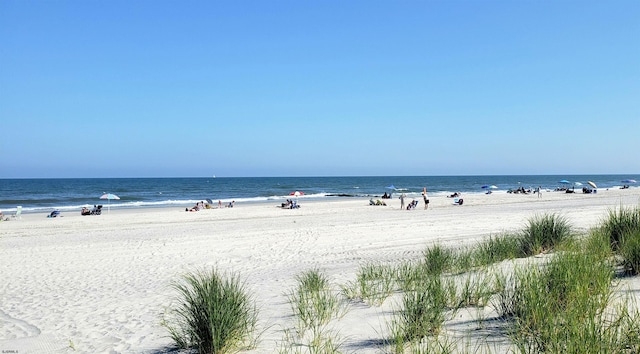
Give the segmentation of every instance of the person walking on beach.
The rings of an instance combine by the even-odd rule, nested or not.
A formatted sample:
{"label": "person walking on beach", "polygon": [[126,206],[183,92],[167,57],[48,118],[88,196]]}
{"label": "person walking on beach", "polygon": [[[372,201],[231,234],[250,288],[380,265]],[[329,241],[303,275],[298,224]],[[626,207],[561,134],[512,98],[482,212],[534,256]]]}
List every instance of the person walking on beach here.
{"label": "person walking on beach", "polygon": [[424,209],[426,210],[428,209],[429,201],[427,194],[427,191],[425,186],[422,193],[423,197],[424,203]]}
{"label": "person walking on beach", "polygon": [[402,192],[399,198],[401,203],[401,208],[399,209],[404,210],[405,208],[405,200],[404,202],[405,194],[403,193]]}

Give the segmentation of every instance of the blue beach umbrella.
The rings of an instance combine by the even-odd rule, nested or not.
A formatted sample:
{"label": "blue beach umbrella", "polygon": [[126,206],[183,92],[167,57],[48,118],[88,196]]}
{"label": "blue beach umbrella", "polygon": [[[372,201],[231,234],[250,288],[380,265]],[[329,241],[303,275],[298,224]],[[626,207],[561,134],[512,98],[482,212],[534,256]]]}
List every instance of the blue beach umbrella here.
{"label": "blue beach umbrella", "polygon": [[637,183],[637,181],[633,179],[626,179],[620,182],[628,184]]}
{"label": "blue beach umbrella", "polygon": [[560,181],[559,182],[559,183],[564,184],[570,184],[571,182],[565,179],[564,179]]}
{"label": "blue beach umbrella", "polygon": [[110,200],[119,200],[120,198],[116,195],[109,193],[104,193],[100,198],[100,199],[104,199],[108,200],[108,214],[110,211]]}
{"label": "blue beach umbrella", "polygon": [[394,190],[397,188],[392,184],[388,186],[385,188]]}

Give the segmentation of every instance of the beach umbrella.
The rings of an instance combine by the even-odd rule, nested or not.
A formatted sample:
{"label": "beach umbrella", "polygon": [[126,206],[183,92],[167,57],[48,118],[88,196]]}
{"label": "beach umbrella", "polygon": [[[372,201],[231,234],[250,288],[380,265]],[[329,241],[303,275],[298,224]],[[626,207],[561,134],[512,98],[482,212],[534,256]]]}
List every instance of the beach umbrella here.
{"label": "beach umbrella", "polygon": [[299,191],[295,191],[290,193],[291,196],[295,196],[296,198],[296,205],[297,203],[298,197],[305,194],[304,193],[304,192]]}
{"label": "beach umbrella", "polygon": [[564,184],[570,184],[571,182],[565,179],[564,179],[560,181],[559,182],[559,183]]}
{"label": "beach umbrella", "polygon": [[584,185],[580,182],[574,182],[574,185],[577,186],[581,186]]}
{"label": "beach umbrella", "polygon": [[597,189],[597,185],[593,182],[591,181],[587,181],[588,184],[595,189]]}
{"label": "beach umbrella", "polygon": [[108,212],[110,212],[110,200],[118,200],[121,198],[117,196],[117,195],[109,193],[105,193],[99,198],[108,200]]}
{"label": "beach umbrella", "polygon": [[633,179],[626,179],[620,182],[624,183],[629,184],[637,183],[637,181]]}
{"label": "beach umbrella", "polygon": [[498,189],[498,187],[494,185],[484,185],[480,188],[485,189]]}
{"label": "beach umbrella", "polygon": [[392,184],[388,186],[385,188],[394,190],[397,188]]}

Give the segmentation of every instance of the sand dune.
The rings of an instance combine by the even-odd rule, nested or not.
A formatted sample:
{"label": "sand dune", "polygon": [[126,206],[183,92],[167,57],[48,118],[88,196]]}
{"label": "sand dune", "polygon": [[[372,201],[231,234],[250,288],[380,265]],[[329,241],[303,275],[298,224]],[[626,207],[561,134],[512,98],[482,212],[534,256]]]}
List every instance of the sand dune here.
{"label": "sand dune", "polygon": [[[238,204],[235,208],[215,209],[191,213],[180,208],[160,209],[114,210],[99,217],[66,213],[62,217],[51,219],[42,214],[25,214],[21,220],[0,222],[0,350],[24,353],[152,353],[166,351],[173,343],[160,323],[164,312],[175,298],[171,283],[186,272],[203,267],[213,267],[240,274],[256,297],[264,332],[255,353],[275,353],[282,338],[282,329],[292,327],[294,323],[285,293],[295,285],[295,275],[314,267],[323,270],[337,285],[353,280],[358,267],[366,262],[399,260],[419,257],[426,246],[436,243],[454,246],[474,243],[492,234],[520,229],[529,217],[546,212],[556,212],[565,216],[577,230],[585,230],[597,224],[612,207],[640,204],[640,187],[626,190],[601,190],[592,195],[545,192],[542,197],[501,193],[464,195],[464,206],[454,206],[450,198],[432,196],[429,209],[425,211],[421,200],[416,211],[399,210],[399,199],[387,200],[388,206],[371,206],[363,199],[312,201],[301,199],[302,209],[284,210],[272,204]],[[337,326],[347,351],[376,352],[390,308],[389,303],[379,308],[355,304]]]}

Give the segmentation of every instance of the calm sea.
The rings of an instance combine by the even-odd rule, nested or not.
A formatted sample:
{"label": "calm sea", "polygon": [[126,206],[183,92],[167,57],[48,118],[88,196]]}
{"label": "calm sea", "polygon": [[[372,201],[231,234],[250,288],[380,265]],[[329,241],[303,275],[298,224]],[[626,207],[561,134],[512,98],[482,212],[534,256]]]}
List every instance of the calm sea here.
{"label": "calm sea", "polygon": [[[15,211],[17,206],[22,206],[24,212],[40,212],[54,210],[78,210],[83,206],[109,203],[111,208],[172,207],[186,207],[203,200],[243,203],[271,202],[277,203],[289,197],[291,192],[300,191],[304,193],[303,199],[370,197],[380,196],[386,192],[405,193],[410,197],[419,196],[425,186],[431,196],[447,195],[456,191],[464,193],[484,193],[482,186],[495,184],[497,193],[520,187],[554,189],[561,186],[561,180],[585,184],[591,180],[600,188],[619,188],[627,178],[640,181],[640,175],[519,175],[515,176],[430,176],[396,177],[392,176],[370,177],[309,177],[179,178],[31,179],[0,179],[0,210],[7,214]],[[99,196],[110,193],[120,196],[119,200],[101,200]]]}

